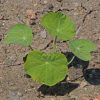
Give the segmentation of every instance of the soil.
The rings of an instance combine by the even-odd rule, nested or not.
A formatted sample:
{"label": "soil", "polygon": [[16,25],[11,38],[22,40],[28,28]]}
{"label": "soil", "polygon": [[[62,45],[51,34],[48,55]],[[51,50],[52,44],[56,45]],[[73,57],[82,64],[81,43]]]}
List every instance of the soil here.
{"label": "soil", "polygon": [[[93,100],[95,97],[100,95],[100,42],[100,0],[0,0],[0,100],[88,100],[83,98],[87,97]],[[45,86],[33,81],[25,72],[23,68],[23,58],[30,50],[30,48],[17,45],[6,45],[3,43],[3,39],[5,35],[7,30],[13,25],[17,23],[21,23],[26,22],[27,18],[27,10],[33,10],[33,12],[37,14],[35,19],[31,19],[29,23],[32,28],[34,33],[34,37],[32,47],[35,49],[43,49],[43,51],[48,52],[52,49],[51,40],[53,39],[43,30],[44,29],[40,26],[39,21],[42,15],[49,11],[60,11],[68,15],[73,19],[76,24],[77,31],[77,35],[76,38],[82,38],[89,39],[96,43],[96,47],[97,47],[96,51],[92,53],[92,59],[90,62],[86,62],[82,61],[77,58],[75,60],[69,67],[69,76],[67,79],[60,83],[55,86],[51,87]],[[57,45],[60,51],[64,52],[68,57],[69,55],[69,49],[67,49],[67,47],[66,43],[62,41],[63,42],[58,42]],[[92,78],[93,79],[98,79],[93,82],[88,81],[87,76],[86,72],[91,73],[91,68],[93,73],[95,68],[95,72],[96,77]],[[97,68],[98,70],[97,72],[96,70]],[[48,46],[46,45],[51,44]],[[94,83],[97,82],[96,84]]]}

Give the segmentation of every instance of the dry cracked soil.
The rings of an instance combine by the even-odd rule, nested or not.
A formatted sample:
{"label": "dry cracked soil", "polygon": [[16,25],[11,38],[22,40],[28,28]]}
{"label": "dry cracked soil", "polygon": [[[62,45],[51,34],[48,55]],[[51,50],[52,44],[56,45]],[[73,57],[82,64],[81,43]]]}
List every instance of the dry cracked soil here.
{"label": "dry cracked soil", "polygon": [[[100,94],[100,73],[97,78],[99,80],[97,84],[95,83],[96,81],[94,76],[94,82],[89,81],[88,82],[86,77],[87,73],[91,73],[95,68],[95,71],[99,73],[100,71],[100,0],[0,0],[0,100],[94,100],[95,96],[99,96]],[[72,64],[72,67],[69,68],[69,74],[68,81],[65,81],[56,85],[57,86],[50,87],[43,85],[33,81],[25,72],[23,69],[23,57],[31,50],[27,47],[23,47],[18,45],[5,45],[3,42],[4,36],[6,35],[6,31],[13,25],[17,23],[25,23],[29,24],[32,28],[34,33],[34,37],[32,47],[35,49],[39,49],[37,50],[43,49],[43,51],[48,52],[52,49],[52,45],[49,43],[53,40],[52,39],[44,30],[41,26],[40,27],[39,21],[42,15],[49,11],[60,11],[67,15],[68,15],[73,19],[76,24],[77,31],[77,35],[76,38],[83,38],[92,40],[96,45],[97,48],[95,52],[92,53],[92,60],[89,62],[80,61],[79,59],[75,59],[77,63]],[[69,50],[67,47],[66,43],[62,41],[63,42],[58,42],[57,45],[60,51],[65,52],[69,52]],[[33,15],[31,19],[27,21],[27,17],[31,12]],[[85,70],[85,72],[83,72],[83,71],[83,66]],[[79,68],[75,68],[76,65]],[[98,99],[95,100],[100,100],[100,98]]]}

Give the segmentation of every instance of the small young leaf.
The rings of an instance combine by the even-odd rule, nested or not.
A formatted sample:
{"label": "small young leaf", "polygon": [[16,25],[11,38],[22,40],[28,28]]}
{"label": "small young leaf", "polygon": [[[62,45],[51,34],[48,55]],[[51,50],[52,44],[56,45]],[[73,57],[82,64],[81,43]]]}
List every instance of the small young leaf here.
{"label": "small young leaf", "polygon": [[5,37],[4,42],[7,44],[20,44],[26,46],[31,45],[32,41],[32,37],[33,37],[32,33],[32,29],[26,25],[24,24],[17,24],[13,26],[12,26],[10,30],[7,32],[7,36]]}
{"label": "small young leaf", "polygon": [[96,46],[95,45],[92,41],[84,39],[77,39],[79,40],[74,40],[69,43],[69,47],[74,54],[76,56],[81,59],[85,61],[87,61],[91,59],[91,54],[89,53],[96,50]]}
{"label": "small young leaf", "polygon": [[50,86],[52,86],[61,81],[64,79],[68,72],[67,63],[68,65],[68,63],[65,56],[63,54],[59,53],[49,53],[47,54],[40,51],[33,51],[29,53],[26,61],[24,66],[25,70],[27,73],[28,74],[32,77],[32,79],[37,81],[43,84]]}
{"label": "small young leaf", "polygon": [[50,12],[48,13],[42,17],[41,22],[41,24],[49,33],[50,34],[55,37],[57,36],[58,39],[65,40],[63,41],[69,40],[73,38],[75,34],[75,26],[73,22],[70,18],[70,17],[65,15],[60,12]]}

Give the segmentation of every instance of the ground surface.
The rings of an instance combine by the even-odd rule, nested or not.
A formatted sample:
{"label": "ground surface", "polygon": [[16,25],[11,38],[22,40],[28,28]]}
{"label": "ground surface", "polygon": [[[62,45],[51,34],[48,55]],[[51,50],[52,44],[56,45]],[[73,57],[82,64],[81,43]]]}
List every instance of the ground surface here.
{"label": "ground surface", "polygon": [[[28,47],[23,47],[16,45],[12,45],[8,46],[4,44],[3,43],[2,41],[6,32],[9,28],[12,25],[16,23],[21,23],[25,22],[26,18],[26,11],[30,9],[37,13],[37,19],[31,21],[30,23],[32,28],[34,32],[34,38],[32,47],[35,49],[42,49],[50,42],[52,38],[46,34],[42,28],[40,27],[39,22],[40,17],[46,12],[51,11],[49,10],[57,11],[60,9],[62,12],[70,16],[75,21],[78,31],[77,30],[78,34],[77,37],[82,38],[88,38],[94,42],[96,43],[97,48],[96,52],[92,53],[93,57],[91,61],[90,61],[88,65],[88,69],[95,68],[99,68],[100,71],[100,1],[98,0],[0,0],[0,100],[83,100],[81,99],[88,100],[84,97],[92,98],[91,100],[95,97],[95,96],[100,95],[100,85],[92,85],[87,82],[82,75],[83,74],[82,70],[79,66],[86,66],[88,64],[84,65],[86,62],[79,61],[77,62],[82,64],[77,64],[78,68],[70,67],[69,72],[70,70],[69,80],[74,80],[72,81],[68,81],[72,83],[69,83],[65,82],[57,85],[57,86],[50,88],[37,83],[31,80],[25,73],[23,69],[23,65],[19,64],[24,62],[23,61],[23,57],[28,53],[29,49]],[[64,52],[68,52],[67,45],[63,42],[57,44],[60,50]],[[50,51],[52,45],[48,45],[50,46],[43,51]],[[80,77],[79,79],[76,78]]]}

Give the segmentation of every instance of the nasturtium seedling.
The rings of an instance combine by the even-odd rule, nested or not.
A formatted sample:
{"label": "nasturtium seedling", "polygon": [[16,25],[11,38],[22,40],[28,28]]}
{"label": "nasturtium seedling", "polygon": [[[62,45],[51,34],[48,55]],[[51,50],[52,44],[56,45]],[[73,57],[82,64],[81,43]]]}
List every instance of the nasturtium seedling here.
{"label": "nasturtium seedling", "polygon": [[[68,65],[72,62],[75,57],[76,56],[81,59],[85,61],[87,61],[91,59],[91,55],[90,53],[96,49],[95,45],[92,41],[84,39],[81,39],[73,40],[74,37],[76,32],[75,29],[75,25],[73,21],[71,20],[69,16],[67,16],[60,12],[50,12],[46,14],[41,18],[41,24],[47,31],[50,34],[55,38],[53,41],[53,52],[49,53],[45,53],[41,51],[35,50],[34,51],[31,47],[32,41],[32,29],[28,26],[24,24],[17,24],[12,27],[11,28],[7,33],[7,34],[4,40],[6,44],[19,44],[25,46],[29,46],[32,50],[32,51],[28,53],[26,60],[24,64],[24,68],[27,74],[31,76],[33,80],[35,80],[43,84],[50,86],[52,86],[58,83],[64,79],[67,74],[68,76]],[[56,39],[62,40],[65,41],[69,40],[69,47],[72,52],[75,56],[72,57],[71,61],[68,62],[66,58],[62,53],[58,52],[56,52]]]}
{"label": "nasturtium seedling", "polygon": [[72,39],[75,35],[76,31],[74,30],[76,29],[75,26],[74,22],[73,22],[69,16],[67,16],[60,12],[50,12],[46,14],[42,17],[41,21],[41,25],[48,31],[48,33],[55,37],[57,36],[58,39],[66,41]]}
{"label": "nasturtium seedling", "polygon": [[90,55],[91,52],[96,50],[96,46],[95,45],[92,41],[84,39],[77,39],[79,40],[74,40],[69,43],[69,47],[74,54],[76,56],[81,59],[85,61],[87,61],[91,59],[91,53]]}
{"label": "nasturtium seedling", "polygon": [[5,43],[8,44],[20,44],[24,46],[28,46],[32,44],[32,40],[33,36],[32,33],[32,29],[28,26],[24,24],[17,24],[13,26],[12,26],[7,33],[7,35],[4,40]]}
{"label": "nasturtium seedling", "polygon": [[32,77],[32,79],[37,81],[43,84],[45,84],[49,86],[50,86],[54,85],[63,80],[68,73],[68,69],[67,65],[68,63],[65,56],[63,54],[59,53],[45,53],[41,51],[33,51],[29,53],[27,57],[27,59],[24,66],[25,70],[27,73],[28,74]]}

